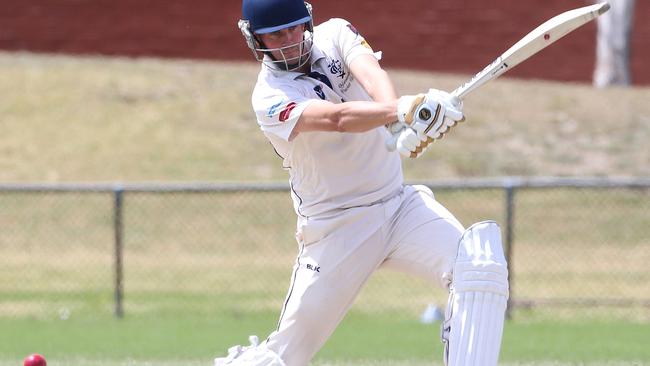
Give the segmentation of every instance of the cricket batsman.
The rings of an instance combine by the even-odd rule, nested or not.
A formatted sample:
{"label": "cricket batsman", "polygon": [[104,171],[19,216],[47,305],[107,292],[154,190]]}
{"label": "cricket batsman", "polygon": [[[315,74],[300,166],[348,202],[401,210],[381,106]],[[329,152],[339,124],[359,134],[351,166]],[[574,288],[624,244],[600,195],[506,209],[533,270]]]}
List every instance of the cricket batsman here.
{"label": "cricket batsman", "polygon": [[[262,342],[251,336],[251,346],[232,346],[225,357],[215,359],[215,366],[305,366],[330,337],[373,272],[380,268],[389,268],[423,278],[448,290],[450,295],[441,334],[444,345],[444,363],[449,366],[492,366],[497,364],[509,291],[507,265],[503,253],[499,228],[494,221],[479,222],[465,229],[455,217],[437,201],[428,187],[404,184],[400,154],[416,158],[425,152],[429,143],[440,138],[464,117],[460,100],[446,92],[433,89],[423,93],[398,97],[392,82],[379,63],[381,53],[375,52],[355,27],[344,19],[331,19],[317,26],[313,26],[312,7],[301,0],[243,0],[239,27],[254,57],[261,62],[261,69],[252,96],[252,105],[260,128],[282,160],[289,174],[291,193],[297,218],[296,237],[299,247],[288,292],[276,329]],[[386,139],[397,140],[397,152],[386,149]]]}

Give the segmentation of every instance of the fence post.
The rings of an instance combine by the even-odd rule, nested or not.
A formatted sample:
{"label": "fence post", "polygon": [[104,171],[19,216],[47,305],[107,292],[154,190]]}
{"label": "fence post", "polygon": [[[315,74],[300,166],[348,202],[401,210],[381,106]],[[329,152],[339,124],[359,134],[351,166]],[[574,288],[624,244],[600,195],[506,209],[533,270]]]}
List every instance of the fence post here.
{"label": "fence post", "polygon": [[510,295],[508,299],[506,313],[506,318],[511,320],[512,301],[513,297],[514,269],[512,258],[513,235],[514,215],[514,201],[515,189],[512,182],[508,181],[505,185],[506,195],[506,223],[505,248],[506,250],[505,254],[508,265],[509,281],[509,287]]}
{"label": "fence post", "polygon": [[123,235],[123,190],[120,186],[113,190],[114,196],[114,237],[115,245],[114,252],[115,256],[114,260],[115,278],[115,284],[114,292],[115,302],[114,315],[118,318],[123,318],[123,245],[122,241]]}

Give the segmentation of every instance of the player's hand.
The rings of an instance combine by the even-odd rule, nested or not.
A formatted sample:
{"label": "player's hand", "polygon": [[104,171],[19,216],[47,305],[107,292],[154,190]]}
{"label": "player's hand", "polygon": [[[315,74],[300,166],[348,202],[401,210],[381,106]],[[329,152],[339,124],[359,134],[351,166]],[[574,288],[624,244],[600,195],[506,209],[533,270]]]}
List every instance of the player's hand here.
{"label": "player's hand", "polygon": [[397,136],[396,141],[396,148],[401,155],[412,158],[416,158],[422,155],[427,148],[432,139],[428,139],[423,141],[418,137],[417,133],[413,128],[409,127],[405,127]]}
{"label": "player's hand", "polygon": [[398,150],[399,153],[406,157],[415,158],[419,157],[427,148],[430,143],[434,141],[432,138],[427,138],[427,141],[422,141],[414,130],[403,122],[397,121],[386,126],[391,136],[386,139],[386,146],[389,151],[393,151]]}
{"label": "player's hand", "polygon": [[397,110],[398,120],[408,125],[416,132],[420,140],[424,142],[430,139],[441,139],[446,132],[458,122],[462,122],[465,119],[462,111],[462,103],[460,99],[446,92],[435,89],[430,89],[426,94],[410,95],[400,97],[398,101],[398,106]]}

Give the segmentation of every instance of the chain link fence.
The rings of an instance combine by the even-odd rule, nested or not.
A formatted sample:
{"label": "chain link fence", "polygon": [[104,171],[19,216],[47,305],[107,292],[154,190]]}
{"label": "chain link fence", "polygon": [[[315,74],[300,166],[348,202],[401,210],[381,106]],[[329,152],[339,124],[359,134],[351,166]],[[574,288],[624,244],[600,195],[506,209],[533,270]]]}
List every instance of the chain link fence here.
{"label": "chain link fence", "polygon": [[[260,314],[277,317],[285,297],[298,247],[294,239],[295,219],[287,185],[150,184],[121,186],[96,184],[32,185],[0,184],[0,317],[50,318],[155,315],[184,313],[203,317],[240,316]],[[617,316],[644,322],[650,321],[650,179],[504,179],[424,183],[432,188],[437,198],[466,225],[485,219],[495,219],[502,227],[510,265],[512,293],[509,312],[513,319],[550,316],[586,317]],[[446,304],[446,292],[399,273],[378,271],[363,290],[352,311],[416,318],[431,304],[441,308]]]}

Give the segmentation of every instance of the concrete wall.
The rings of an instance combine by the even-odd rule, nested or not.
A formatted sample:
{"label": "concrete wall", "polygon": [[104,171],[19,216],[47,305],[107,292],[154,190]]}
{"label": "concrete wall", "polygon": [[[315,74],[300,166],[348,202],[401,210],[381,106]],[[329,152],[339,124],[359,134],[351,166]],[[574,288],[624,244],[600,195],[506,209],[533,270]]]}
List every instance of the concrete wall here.
{"label": "concrete wall", "polygon": [[[240,16],[240,0],[2,0],[0,11],[0,49],[71,53],[239,60],[253,60],[244,43],[235,24]],[[332,17],[343,17],[352,22],[376,50],[384,51],[384,65],[391,67],[467,73],[475,73],[533,28],[562,11],[591,4],[586,0],[402,0],[312,0],[317,24]],[[513,70],[508,76],[590,82],[594,68],[596,22],[578,30]],[[650,0],[638,0],[632,42],[632,80],[636,85],[650,85],[650,24],[643,15],[650,15]]]}

